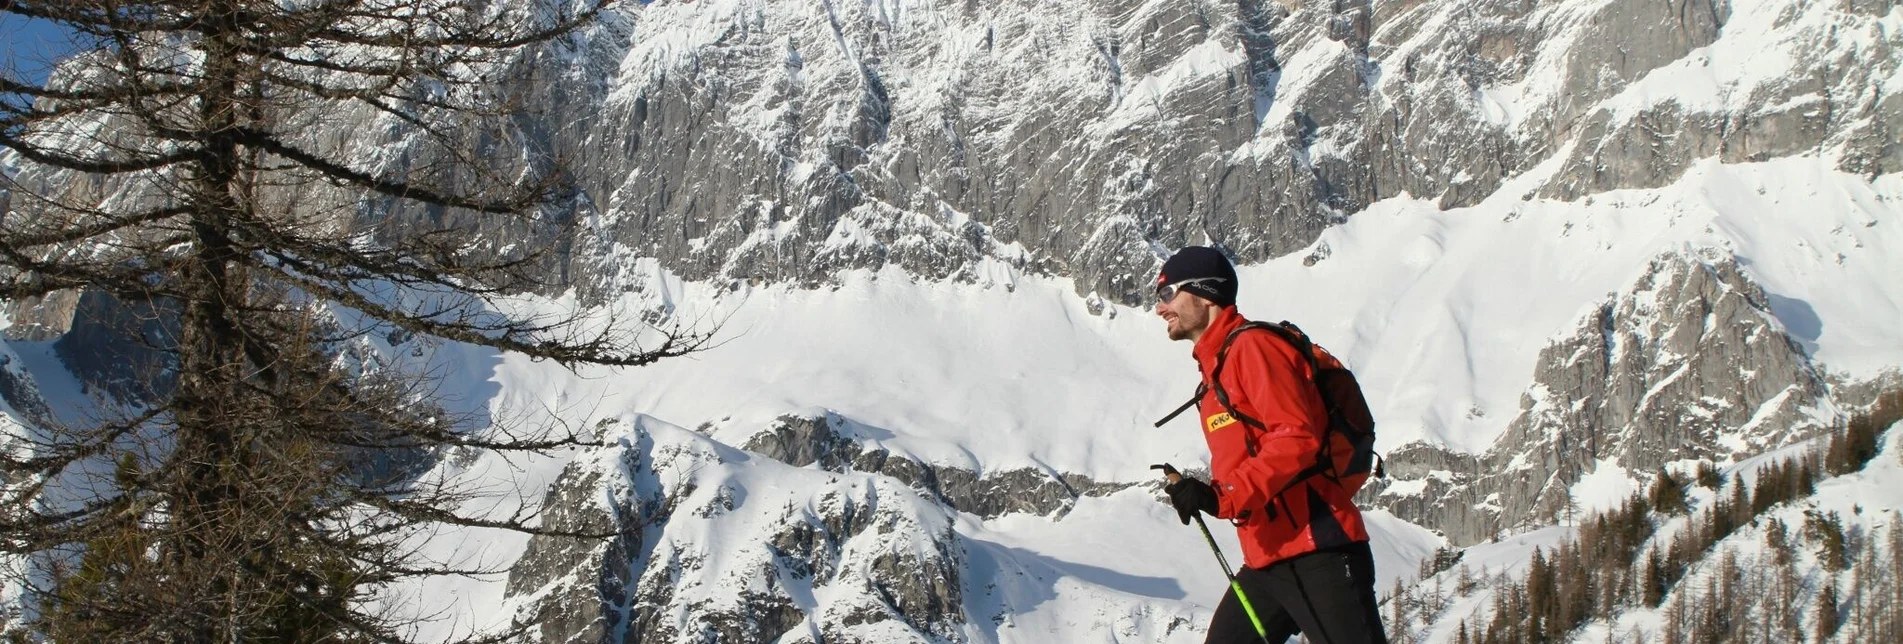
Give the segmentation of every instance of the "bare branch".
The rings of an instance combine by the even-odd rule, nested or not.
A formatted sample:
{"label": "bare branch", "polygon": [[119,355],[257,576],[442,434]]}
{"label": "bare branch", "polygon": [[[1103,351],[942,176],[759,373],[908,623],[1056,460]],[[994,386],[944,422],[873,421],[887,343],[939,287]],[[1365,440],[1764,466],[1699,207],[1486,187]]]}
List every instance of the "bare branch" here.
{"label": "bare branch", "polygon": [[124,159],[90,159],[50,151],[46,148],[24,141],[0,129],[0,145],[13,150],[28,160],[45,165],[95,174],[117,174],[152,170],[174,166],[185,162],[197,160],[200,155],[197,151],[189,150]]}
{"label": "bare branch", "polygon": [[539,204],[543,197],[539,192],[515,195],[509,199],[496,201],[470,198],[450,193],[439,192],[405,182],[393,180],[350,168],[342,163],[308,152],[280,140],[276,136],[257,130],[245,128],[235,132],[235,139],[241,144],[257,148],[289,159],[332,178],[344,181],[392,197],[454,208],[459,208],[489,213],[510,214],[521,212]]}
{"label": "bare branch", "polygon": [[104,213],[93,213],[104,219],[85,225],[74,226],[37,234],[22,234],[0,230],[0,245],[15,249],[69,243],[90,239],[129,228],[148,224],[189,214],[193,210],[186,206],[173,206],[127,215],[111,215]]}
{"label": "bare branch", "polygon": [[[39,612],[25,627],[47,641],[406,641],[402,618],[374,613],[366,599],[411,576],[499,574],[498,562],[434,561],[418,544],[452,530],[504,530],[556,539],[625,538],[630,528],[605,518],[555,525],[507,482],[487,488],[429,467],[445,455],[478,452],[501,456],[600,447],[600,440],[554,419],[540,425],[474,419],[445,410],[440,374],[364,347],[389,333],[491,348],[562,364],[641,365],[703,349],[711,336],[593,312],[517,313],[510,294],[540,281],[573,228],[552,199],[570,189],[563,165],[518,131],[516,106],[489,80],[527,46],[558,39],[589,23],[615,0],[591,0],[534,11],[476,3],[393,0],[0,0],[0,13],[56,21],[85,39],[86,49],[43,88],[0,78],[0,145],[16,151],[22,169],[5,181],[10,203],[0,233],[0,299],[19,301],[72,289],[150,305],[120,342],[150,344],[149,378],[167,387],[119,421],[78,428],[32,427],[0,459],[0,550],[45,562],[44,574],[23,584]],[[334,127],[394,127],[404,160],[396,169],[353,157]],[[527,231],[515,248],[496,249],[474,231]],[[503,641],[528,631],[516,624],[471,641]],[[511,509],[485,514],[469,510],[492,498]],[[406,219],[414,207],[440,219],[424,225]]]}

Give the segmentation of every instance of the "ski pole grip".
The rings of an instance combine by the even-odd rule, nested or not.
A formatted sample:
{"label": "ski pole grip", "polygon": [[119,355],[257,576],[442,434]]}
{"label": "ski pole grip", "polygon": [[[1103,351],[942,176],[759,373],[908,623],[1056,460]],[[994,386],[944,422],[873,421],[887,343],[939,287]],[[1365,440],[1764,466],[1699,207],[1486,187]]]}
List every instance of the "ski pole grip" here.
{"label": "ski pole grip", "polygon": [[1161,464],[1153,464],[1150,469],[1162,470],[1166,477],[1167,483],[1174,484],[1182,479],[1180,472],[1176,470],[1173,466],[1167,463]]}

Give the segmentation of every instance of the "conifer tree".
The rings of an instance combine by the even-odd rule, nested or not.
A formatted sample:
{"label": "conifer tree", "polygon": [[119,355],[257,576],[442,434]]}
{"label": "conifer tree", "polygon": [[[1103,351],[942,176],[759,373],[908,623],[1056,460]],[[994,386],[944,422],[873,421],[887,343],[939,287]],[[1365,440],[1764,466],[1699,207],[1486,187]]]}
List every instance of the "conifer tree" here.
{"label": "conifer tree", "polygon": [[[551,288],[573,221],[564,166],[515,125],[522,113],[512,56],[564,37],[592,21],[612,0],[489,3],[452,0],[0,0],[0,15],[51,22],[73,34],[80,51],[41,87],[0,76],[0,144],[22,160],[21,172],[0,174],[9,198],[0,233],[0,300],[21,305],[78,292],[102,295],[166,321],[148,340],[157,353],[152,396],[93,426],[48,426],[7,446],[0,470],[0,552],[36,563],[21,583],[39,612],[28,628],[58,641],[265,642],[402,641],[409,626],[377,608],[377,594],[408,578],[496,571],[419,557],[416,541],[453,526],[584,538],[613,534],[609,526],[543,526],[532,501],[495,513],[470,510],[475,490],[423,472],[445,453],[534,452],[591,444],[595,437],[549,425],[477,424],[444,409],[428,372],[352,353],[367,337],[461,344],[565,364],[642,365],[695,350],[702,339],[618,317],[520,312],[515,297]],[[392,152],[387,159],[360,159],[353,145],[367,140]],[[370,131],[336,131],[351,118],[380,125]]]}
{"label": "conifer tree", "polygon": [[1766,523],[1765,532],[1765,545],[1766,551],[1771,557],[1774,564],[1778,566],[1790,566],[1793,562],[1794,550],[1789,540],[1788,527],[1780,519],[1772,518]]}
{"label": "conifer tree", "polygon": [[1401,580],[1397,578],[1392,589],[1389,593],[1387,603],[1390,610],[1388,631],[1391,641],[1397,644],[1411,644],[1413,641],[1410,628],[1410,614],[1408,610],[1407,589]]}
{"label": "conifer tree", "polygon": [[1702,593],[1690,593],[1694,615],[1692,629],[1688,640],[1700,644],[1708,644],[1723,641],[1725,636],[1726,616],[1731,607],[1723,603],[1717,588],[1717,580],[1708,578]]}
{"label": "conifer tree", "polygon": [[1834,572],[1846,569],[1849,564],[1849,553],[1840,517],[1835,512],[1823,513],[1806,511],[1806,533],[1808,537],[1818,542],[1820,563],[1826,571]]}
{"label": "conifer tree", "polygon": [[1877,444],[1879,428],[1876,424],[1876,420],[1871,414],[1860,414],[1853,417],[1842,432],[1833,435],[1825,457],[1825,470],[1833,475],[1843,475],[1860,470],[1877,452]]}
{"label": "conifer tree", "polygon": [[1855,624],[1853,639],[1868,641],[1879,629],[1882,610],[1878,603],[1884,594],[1881,565],[1877,562],[1883,553],[1881,544],[1876,539],[1863,539],[1851,571],[1851,608],[1849,613]]}
{"label": "conifer tree", "polygon": [[1801,608],[1799,597],[1802,583],[1792,562],[1793,557],[1787,554],[1785,563],[1775,566],[1774,589],[1771,595],[1774,599],[1772,609],[1776,617],[1775,622],[1777,626],[1776,633],[1779,638],[1789,640],[1802,639],[1799,618]]}
{"label": "conifer tree", "polygon": [[1691,593],[1680,593],[1669,601],[1661,615],[1662,640],[1666,644],[1688,644],[1692,641],[1688,616],[1687,596]]}
{"label": "conifer tree", "polygon": [[1434,584],[1421,609],[1425,620],[1432,620],[1437,618],[1445,609],[1449,601],[1445,591],[1445,575],[1435,575]]}
{"label": "conifer tree", "polygon": [[[1730,502],[1726,505],[1731,515],[1730,520],[1732,531],[1749,523],[1755,515],[1753,511],[1747,489],[1743,481],[1739,479],[1731,488]],[[1721,540],[1732,532],[1727,530],[1724,534],[1715,535],[1714,540]]]}
{"label": "conifer tree", "polygon": [[1678,514],[1686,511],[1683,486],[1665,470],[1661,469],[1656,475],[1650,491],[1649,501],[1652,508],[1657,511],[1668,516]]}
{"label": "conifer tree", "polygon": [[1548,634],[1555,640],[1562,639],[1564,634],[1570,632],[1585,622],[1592,613],[1592,602],[1595,595],[1592,576],[1586,565],[1582,546],[1569,540],[1561,544],[1554,558],[1556,587],[1559,596],[1555,610],[1551,617],[1552,628]]}
{"label": "conifer tree", "polygon": [[1460,563],[1456,575],[1455,591],[1458,595],[1463,596],[1470,595],[1478,587],[1478,582],[1471,569],[1466,563]]}
{"label": "conifer tree", "polygon": [[1529,624],[1526,630],[1529,634],[1529,639],[1536,642],[1545,641],[1544,637],[1550,624],[1549,616],[1554,614],[1558,599],[1554,586],[1553,571],[1541,549],[1535,547],[1528,565],[1525,586],[1525,594],[1528,607],[1526,614]]}
{"label": "conifer tree", "polygon": [[1719,564],[1709,602],[1712,612],[1716,613],[1712,630],[1723,640],[1731,640],[1744,630],[1738,625],[1743,616],[1751,611],[1739,609],[1748,606],[1751,599],[1742,592],[1744,584],[1744,572],[1733,549],[1725,548],[1719,557]]}
{"label": "conifer tree", "polygon": [[1799,472],[1796,478],[1797,489],[1791,498],[1801,498],[1810,496],[1815,493],[1815,486],[1822,471],[1817,458],[1807,457],[1800,460]]}
{"label": "conifer tree", "polygon": [[1883,560],[1887,570],[1885,592],[1878,593],[1877,601],[1884,616],[1883,641],[1903,641],[1903,514],[1893,509],[1889,514],[1887,536],[1887,555]]}
{"label": "conifer tree", "polygon": [[1759,471],[1753,490],[1751,501],[1752,514],[1759,514],[1776,504],[1789,499],[1789,493],[1786,468],[1788,461],[1782,461],[1768,466]]}
{"label": "conifer tree", "polygon": [[1616,608],[1627,602],[1627,594],[1630,582],[1626,570],[1629,563],[1597,569],[1592,573],[1599,577],[1592,586],[1597,589],[1598,594],[1593,600],[1591,608],[1594,617],[1607,620],[1614,615]]}
{"label": "conifer tree", "polygon": [[1724,478],[1713,463],[1701,460],[1695,468],[1697,484],[1708,489],[1717,489],[1724,484]]}
{"label": "conifer tree", "polygon": [[1828,576],[1823,584],[1813,611],[1814,641],[1820,644],[1830,641],[1839,628],[1839,602],[1834,581]]}

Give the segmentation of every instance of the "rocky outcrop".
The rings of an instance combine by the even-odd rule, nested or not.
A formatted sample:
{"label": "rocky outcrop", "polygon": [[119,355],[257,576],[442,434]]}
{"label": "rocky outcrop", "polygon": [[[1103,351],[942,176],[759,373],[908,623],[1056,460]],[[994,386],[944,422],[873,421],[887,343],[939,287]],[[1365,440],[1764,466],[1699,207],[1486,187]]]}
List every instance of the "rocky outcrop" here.
{"label": "rocky outcrop", "polygon": [[1492,450],[1476,458],[1418,444],[1399,449],[1387,459],[1392,480],[1369,486],[1366,498],[1408,520],[1438,529],[1458,543],[1470,544],[1501,532],[1547,523],[1568,509],[1571,486],[1604,462],[1627,469],[1642,481],[1669,463],[1687,460],[1730,462],[1821,433],[1841,423],[1824,378],[1772,315],[1765,291],[1745,277],[1731,258],[1674,253],[1659,257],[1628,290],[1583,318],[1576,332],[1541,351],[1532,385],[1522,399],[1522,409]]}
{"label": "rocky outcrop", "polygon": [[12,421],[28,427],[38,426],[43,427],[51,420],[51,412],[33,377],[10,351],[0,351],[0,401],[4,401],[6,407],[19,417]]}
{"label": "rocky outcrop", "polygon": [[28,300],[6,302],[4,307],[9,323],[2,337],[7,340],[34,341],[53,341],[72,328],[80,297],[79,291],[67,290],[53,293],[43,297]]}
{"label": "rocky outcrop", "polygon": [[177,308],[165,303],[126,303],[104,293],[85,292],[80,294],[68,330],[55,341],[54,347],[62,362],[74,375],[90,386],[101,387],[118,400],[136,403],[162,399],[168,395],[176,377],[175,365],[170,351],[177,335]]}
{"label": "rocky outcrop", "polygon": [[[521,111],[496,138],[520,143],[515,164],[562,159],[568,180],[540,226],[406,207],[316,187],[265,197],[288,206],[355,211],[357,229],[374,237],[437,228],[477,231],[488,251],[503,255],[548,246],[546,291],[576,286],[585,298],[600,300],[642,283],[630,259],[650,257],[684,279],[829,283],[841,270],[895,266],[928,279],[985,280],[987,262],[1074,278],[1079,292],[1134,304],[1163,253],[1189,243],[1216,243],[1246,263],[1304,250],[1328,227],[1379,201],[1406,195],[1450,208],[1477,204],[1513,178],[1559,156],[1557,167],[1530,194],[1573,200],[1613,189],[1664,186],[1701,159],[1742,162],[1815,154],[1868,177],[1903,170],[1903,100],[1882,86],[1898,72],[1900,36],[1884,24],[1887,5],[1860,0],[1819,3],[1617,0],[1556,3],[1531,1],[1143,2],[1124,0],[918,4],[658,0],[623,4],[581,33],[517,55],[491,72]],[[310,146],[346,157],[428,164],[443,153],[417,143],[413,126],[367,109],[332,114],[336,129],[307,132]],[[134,187],[85,181],[5,159],[19,185],[89,200],[135,200]]]}
{"label": "rocky outcrop", "polygon": [[894,478],[942,501],[953,509],[991,519],[1009,513],[1027,513],[1062,518],[1082,496],[1104,496],[1129,488],[1130,484],[1100,483],[1082,475],[1025,468],[980,474],[969,469],[924,463],[909,457],[892,455],[887,449],[863,446],[841,431],[854,422],[831,412],[823,416],[785,416],[744,444],[746,449],[797,467],[816,466],[827,471],[874,473]]}
{"label": "rocky outcrop", "polygon": [[795,468],[741,452],[675,427],[650,429],[637,422],[603,425],[617,443],[571,463],[548,492],[544,524],[560,530],[595,531],[613,535],[603,539],[540,536],[533,538],[510,574],[507,588],[522,621],[535,621],[538,642],[955,642],[964,639],[964,550],[940,502],[890,477]]}
{"label": "rocky outcrop", "polygon": [[610,631],[625,622],[626,591],[631,581],[624,576],[636,551],[629,546],[641,544],[646,517],[636,514],[625,525],[616,525],[614,513],[594,502],[601,490],[603,473],[570,465],[557,480],[544,500],[545,516],[542,525],[552,530],[615,534],[607,538],[589,539],[555,536],[533,537],[507,577],[507,591],[511,596],[541,592],[544,596],[526,620],[534,622],[538,642],[567,644],[591,644],[610,641]]}
{"label": "rocky outcrop", "polygon": [[[1186,243],[1214,242],[1248,262],[1304,249],[1328,226],[1379,200],[1408,194],[1454,208],[1480,202],[1511,178],[1561,153],[1565,161],[1538,193],[1562,199],[1671,182],[1697,160],[1754,161],[1798,154],[1832,154],[1845,169],[1872,175],[1903,169],[1903,110],[1877,87],[1897,69],[1896,36],[1882,29],[1877,11],[1855,1],[1806,7],[1752,6],[1741,16],[1727,2],[1296,2],[1026,4],[1022,0],[898,11],[875,3],[663,2],[634,5],[583,37],[518,60],[522,97],[547,117],[523,125],[560,158],[579,159],[574,204],[584,231],[564,272],[595,297],[625,289],[618,257],[649,256],[689,279],[752,279],[819,284],[845,269],[895,265],[931,279],[979,279],[982,260],[1073,276],[1079,291],[1133,303],[1162,252]],[[1788,69],[1720,73],[1723,95],[1692,99],[1629,94],[1635,85],[1738,50],[1723,39],[1795,51]]]}
{"label": "rocky outcrop", "polygon": [[50,341],[65,366],[89,388],[94,388],[116,400],[135,404],[162,398],[173,384],[172,364],[167,351],[176,334],[177,320],[174,308],[161,303],[127,303],[98,291],[59,291],[42,298],[3,305],[11,323],[4,331],[5,340]]}

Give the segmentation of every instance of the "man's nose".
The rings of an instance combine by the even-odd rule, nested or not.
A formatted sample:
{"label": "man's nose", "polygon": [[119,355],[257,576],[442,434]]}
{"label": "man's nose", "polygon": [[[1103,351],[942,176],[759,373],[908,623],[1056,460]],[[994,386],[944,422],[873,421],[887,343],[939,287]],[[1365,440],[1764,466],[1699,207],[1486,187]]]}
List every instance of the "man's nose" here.
{"label": "man's nose", "polygon": [[1168,301],[1158,301],[1154,308],[1154,312],[1160,316],[1164,314],[1168,304]]}

